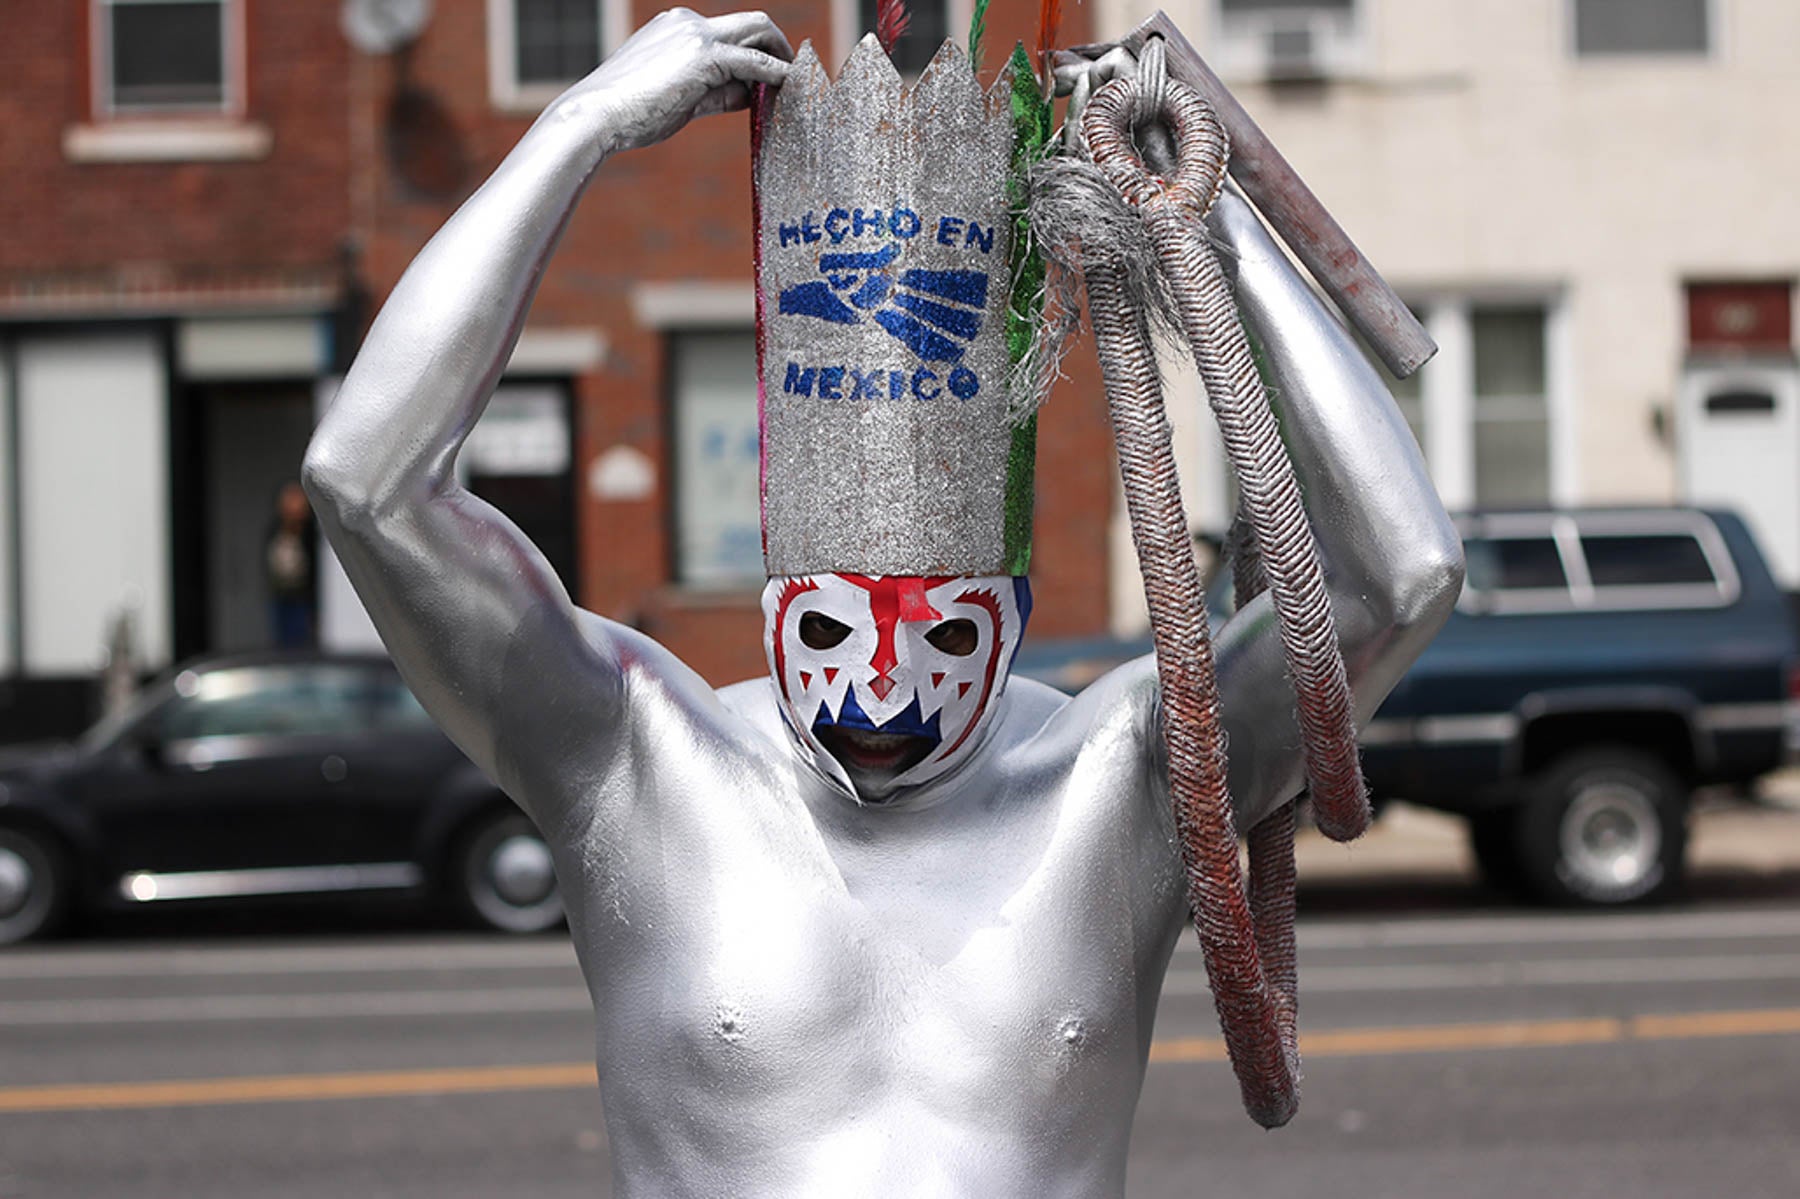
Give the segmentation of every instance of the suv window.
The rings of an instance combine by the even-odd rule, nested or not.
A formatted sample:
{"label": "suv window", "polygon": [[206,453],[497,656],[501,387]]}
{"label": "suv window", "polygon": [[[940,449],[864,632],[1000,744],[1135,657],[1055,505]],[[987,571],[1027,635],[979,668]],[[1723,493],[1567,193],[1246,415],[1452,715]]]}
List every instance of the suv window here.
{"label": "suv window", "polygon": [[1556,542],[1548,536],[1538,537],[1507,537],[1487,539],[1470,539],[1465,545],[1468,587],[1483,592],[1521,590],[1565,589],[1568,581]]}
{"label": "suv window", "polygon": [[1697,538],[1691,535],[1673,533],[1654,535],[1583,534],[1580,540],[1594,587],[1717,584],[1715,574]]}
{"label": "suv window", "polygon": [[365,671],[352,667],[305,667],[269,666],[226,669],[204,673],[180,693],[161,714],[158,728],[164,741],[181,741],[212,737],[295,736],[357,733],[365,729],[370,684]]}

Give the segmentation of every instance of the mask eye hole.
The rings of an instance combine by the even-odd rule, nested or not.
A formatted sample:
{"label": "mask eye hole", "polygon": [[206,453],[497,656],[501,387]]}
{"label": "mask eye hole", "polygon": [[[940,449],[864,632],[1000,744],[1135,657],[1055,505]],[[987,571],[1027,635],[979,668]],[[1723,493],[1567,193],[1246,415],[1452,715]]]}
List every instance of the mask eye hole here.
{"label": "mask eye hole", "polygon": [[959,657],[964,657],[974,653],[979,643],[979,633],[973,621],[966,619],[955,619],[935,625],[924,637],[934,647],[944,653]]}
{"label": "mask eye hole", "polygon": [[811,649],[820,650],[830,649],[842,643],[852,630],[849,626],[817,612],[807,612],[800,619],[798,631],[802,643]]}

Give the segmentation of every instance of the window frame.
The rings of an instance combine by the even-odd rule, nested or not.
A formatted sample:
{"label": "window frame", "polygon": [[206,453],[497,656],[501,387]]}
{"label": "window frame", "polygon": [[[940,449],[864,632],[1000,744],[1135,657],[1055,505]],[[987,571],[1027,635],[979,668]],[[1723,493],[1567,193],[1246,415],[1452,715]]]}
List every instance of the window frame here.
{"label": "window frame", "polygon": [[[89,40],[90,109],[95,120],[105,122],[172,119],[241,118],[246,110],[247,53],[244,5],[246,0],[89,0],[87,9]],[[221,102],[217,104],[179,103],[117,105],[113,100],[112,10],[123,7],[140,7],[183,2],[216,3],[221,13]]]}
{"label": "window frame", "polygon": [[1581,52],[1578,43],[1578,20],[1577,9],[1582,0],[1563,0],[1563,36],[1565,57],[1571,62],[1584,65],[1633,64],[1705,63],[1719,59],[1722,43],[1724,7],[1720,0],[1700,0],[1704,10],[1706,45],[1702,51],[1653,51],[1619,50]]}
{"label": "window frame", "polygon": [[[665,517],[671,583],[687,592],[709,594],[734,594],[758,591],[767,577],[759,553],[756,567],[740,575],[716,574],[710,577],[690,571],[687,555],[690,544],[684,507],[684,482],[694,468],[684,452],[683,413],[680,372],[681,342],[685,339],[711,337],[749,337],[754,348],[755,327],[724,321],[675,324],[660,330],[664,342],[668,503]],[[753,355],[746,391],[752,399],[756,389],[756,363]],[[761,536],[760,477],[757,528]]]}
{"label": "window frame", "polygon": [[[517,17],[516,0],[486,0],[486,22],[490,103],[495,109],[506,112],[534,115],[577,80],[572,79],[558,82],[521,82],[517,75]],[[631,34],[630,6],[622,0],[592,0],[598,10],[597,28],[599,35],[598,57],[601,62]]]}

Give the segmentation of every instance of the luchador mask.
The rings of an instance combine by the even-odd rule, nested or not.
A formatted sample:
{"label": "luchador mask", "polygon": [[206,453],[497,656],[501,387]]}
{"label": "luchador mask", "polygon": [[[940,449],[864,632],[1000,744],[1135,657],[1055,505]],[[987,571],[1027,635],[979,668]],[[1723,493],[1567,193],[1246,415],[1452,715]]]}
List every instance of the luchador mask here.
{"label": "luchador mask", "polygon": [[801,46],[784,86],[758,94],[753,110],[763,537],[766,570],[765,637],[770,666],[794,734],[809,751],[835,760],[862,796],[937,779],[976,750],[996,709],[1027,614],[1036,416],[1019,398],[1015,370],[1030,341],[1042,277],[1015,202],[1048,116],[1021,123],[1014,89],[1042,101],[1024,52],[992,88],[983,88],[965,55],[947,43],[917,80],[907,85],[871,36],[832,80],[808,44]]}
{"label": "luchador mask", "polygon": [[962,577],[874,576],[835,574],[772,579],[764,590],[765,634],[770,666],[795,733],[814,750],[826,752],[844,766],[863,793],[878,793],[935,779],[967,758],[979,745],[1002,691],[1031,606],[1028,583],[1009,576]]}

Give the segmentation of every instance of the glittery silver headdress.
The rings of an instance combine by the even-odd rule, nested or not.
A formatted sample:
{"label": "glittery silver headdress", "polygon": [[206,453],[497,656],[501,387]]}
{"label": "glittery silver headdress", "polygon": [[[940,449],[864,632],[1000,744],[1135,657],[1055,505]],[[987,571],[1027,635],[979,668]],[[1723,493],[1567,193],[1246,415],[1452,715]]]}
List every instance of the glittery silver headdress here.
{"label": "glittery silver headdress", "polygon": [[[1048,130],[1047,110],[1017,113],[1018,61],[985,93],[961,49],[946,42],[916,82],[906,86],[873,34],[860,43],[834,83],[808,43],[801,47],[784,86],[761,97],[754,126],[763,527],[766,570],[773,576],[847,572],[875,575],[1024,575],[1029,558],[1035,417],[1021,414],[1009,384],[1028,344],[1042,268],[1027,264],[1018,179]],[[1039,97],[1026,60],[1023,81]]]}

